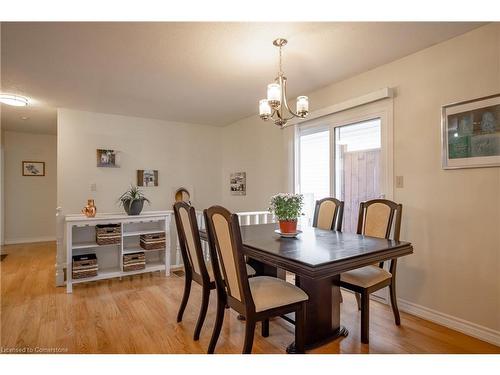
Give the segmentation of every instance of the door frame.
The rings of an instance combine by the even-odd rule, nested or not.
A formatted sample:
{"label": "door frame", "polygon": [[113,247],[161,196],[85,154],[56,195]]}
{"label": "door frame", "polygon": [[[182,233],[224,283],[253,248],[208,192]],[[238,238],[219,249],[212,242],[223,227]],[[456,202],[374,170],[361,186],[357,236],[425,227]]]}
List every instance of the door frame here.
{"label": "door frame", "polygon": [[[330,165],[329,169],[330,177],[330,196],[335,195],[335,167],[336,163],[335,154],[335,128],[343,126],[355,124],[377,118],[381,119],[381,177],[381,191],[385,199],[394,200],[394,138],[393,115],[393,97],[366,104],[353,108],[334,113],[315,119],[297,124],[294,128],[293,137],[293,155],[291,159],[292,187],[294,192],[299,192],[299,186],[298,182],[300,174],[300,154],[299,139],[300,135],[328,130],[330,138],[329,157]],[[372,293],[370,297],[375,300],[387,304],[389,303],[388,288],[383,288],[375,294]]]}
{"label": "door frame", "polygon": [[393,141],[394,137],[393,120],[393,102],[392,98],[382,100],[367,104],[350,109],[328,115],[312,120],[300,123],[295,127],[294,138],[294,156],[292,161],[293,181],[293,191],[298,193],[299,189],[300,163],[300,154],[299,139],[300,135],[330,130],[330,195],[335,195],[335,128],[343,126],[355,124],[377,118],[381,119],[381,176],[383,176],[381,183],[381,189],[386,199],[393,199],[394,193],[394,146]]}

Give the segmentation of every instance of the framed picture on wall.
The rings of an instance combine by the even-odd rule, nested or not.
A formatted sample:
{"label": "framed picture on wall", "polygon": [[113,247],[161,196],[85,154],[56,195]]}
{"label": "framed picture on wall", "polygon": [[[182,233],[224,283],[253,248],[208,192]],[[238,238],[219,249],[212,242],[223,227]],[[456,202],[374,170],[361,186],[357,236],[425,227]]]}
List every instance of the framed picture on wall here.
{"label": "framed picture on wall", "polygon": [[137,170],[137,186],[149,187],[158,186],[158,170]]}
{"label": "framed picture on wall", "polygon": [[97,156],[97,167],[112,168],[119,168],[118,152],[116,150],[104,149],[98,149],[96,150]]}
{"label": "framed picture on wall", "polygon": [[237,195],[241,196],[246,195],[246,172],[236,172],[230,174],[230,187],[231,195]]}
{"label": "framed picture on wall", "polygon": [[490,167],[500,166],[500,94],[485,97],[442,106],[442,168],[447,169]]}
{"label": "framed picture on wall", "polygon": [[22,175],[25,176],[45,176],[45,162],[37,161],[22,161]]}

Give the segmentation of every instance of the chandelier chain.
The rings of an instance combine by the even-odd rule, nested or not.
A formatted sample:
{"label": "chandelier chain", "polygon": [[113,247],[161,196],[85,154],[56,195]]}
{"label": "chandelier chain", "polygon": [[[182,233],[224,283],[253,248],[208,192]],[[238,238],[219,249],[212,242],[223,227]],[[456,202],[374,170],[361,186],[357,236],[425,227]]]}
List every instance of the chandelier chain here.
{"label": "chandelier chain", "polygon": [[280,44],[279,51],[279,75],[283,75],[282,64],[282,47]]}

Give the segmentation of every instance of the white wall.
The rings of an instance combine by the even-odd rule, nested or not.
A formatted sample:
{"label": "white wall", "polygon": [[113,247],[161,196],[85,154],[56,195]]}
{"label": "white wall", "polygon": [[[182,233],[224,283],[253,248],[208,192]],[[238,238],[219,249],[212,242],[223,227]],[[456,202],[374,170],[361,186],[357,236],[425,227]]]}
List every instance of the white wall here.
{"label": "white wall", "polygon": [[[89,197],[95,199],[98,213],[124,212],[117,204],[118,197],[132,184],[136,184],[136,174],[138,169],[157,169],[159,173],[159,186],[142,188],[145,194],[152,202],[151,206],[145,205],[145,210],[171,210],[173,199],[173,190],[184,185],[193,191],[193,204],[197,207],[203,208],[215,203],[220,203],[221,192],[220,179],[220,163],[221,159],[218,143],[221,129],[209,126],[184,124],[132,117],[59,109],[58,114],[58,204],[65,214],[79,213]],[[121,168],[96,168],[96,152],[97,148],[120,150]],[[90,183],[97,183],[97,192],[90,192]]]}
{"label": "white wall", "polygon": [[[4,132],[5,162],[4,180],[5,196],[5,243],[33,242],[55,240],[56,180],[57,169],[56,150],[57,139],[55,135],[46,135],[8,131]],[[22,160],[44,161],[46,175],[42,177],[22,176]]]}
{"label": "white wall", "polygon": [[[221,158],[220,143],[221,128],[202,125],[195,125],[132,117],[59,109],[58,114],[58,162],[57,201],[62,215],[79,213],[89,198],[95,199],[98,213],[108,213],[123,212],[123,208],[117,204],[118,197],[132,184],[137,184],[137,169],[156,169],[159,173],[159,187],[142,187],[145,196],[151,200],[151,206],[145,204],[144,210],[171,210],[174,198],[174,190],[183,185],[192,193],[192,203],[199,210],[214,204],[220,204],[221,198],[220,171]],[[113,149],[120,152],[120,168],[97,168],[96,163],[96,149]],[[56,275],[56,283],[62,286],[65,261],[62,233],[59,233]],[[97,185],[97,191],[91,191],[89,187],[93,182]]]}
{"label": "white wall", "polygon": [[[308,94],[313,111],[387,87],[396,88],[397,94],[394,100],[394,150],[395,174],[404,176],[405,188],[395,190],[394,199],[404,205],[402,239],[410,241],[414,244],[415,253],[400,260],[398,274],[398,295],[403,299],[419,306],[494,330],[495,337],[500,337],[500,168],[441,170],[440,119],[440,106],[449,103],[494,94],[500,92],[500,23],[491,24],[391,63]],[[234,211],[266,208],[270,195],[286,189],[290,174],[286,144],[291,133],[290,129],[283,131],[268,122],[263,122],[255,115],[224,128],[223,183],[222,203]],[[229,173],[236,170],[247,171],[248,192],[246,197],[231,197],[226,187]]]}

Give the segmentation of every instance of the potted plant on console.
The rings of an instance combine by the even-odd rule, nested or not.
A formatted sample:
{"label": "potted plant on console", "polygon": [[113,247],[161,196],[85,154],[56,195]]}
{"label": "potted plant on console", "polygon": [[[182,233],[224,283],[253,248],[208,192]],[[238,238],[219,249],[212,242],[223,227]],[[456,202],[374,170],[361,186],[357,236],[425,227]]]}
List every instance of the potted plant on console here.
{"label": "potted plant on console", "polygon": [[150,203],[149,199],[145,197],[138,187],[131,185],[129,189],[119,197],[119,202],[121,206],[122,204],[125,210],[128,215],[139,215],[143,209],[144,201]]}
{"label": "potted plant on console", "polygon": [[276,217],[279,223],[281,233],[297,233],[297,219],[302,214],[303,200],[303,195],[301,194],[280,193],[271,197],[270,207],[269,209]]}

